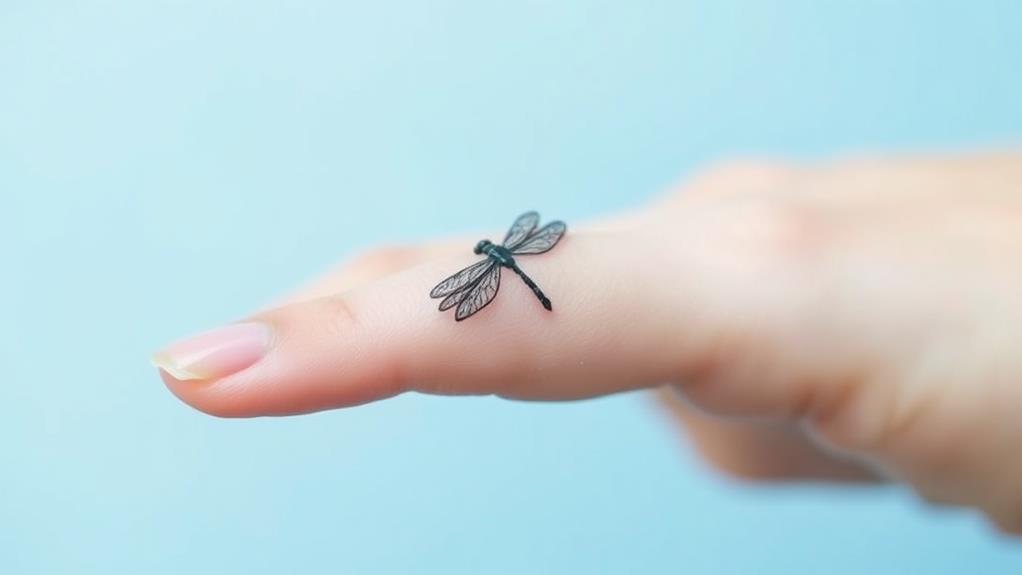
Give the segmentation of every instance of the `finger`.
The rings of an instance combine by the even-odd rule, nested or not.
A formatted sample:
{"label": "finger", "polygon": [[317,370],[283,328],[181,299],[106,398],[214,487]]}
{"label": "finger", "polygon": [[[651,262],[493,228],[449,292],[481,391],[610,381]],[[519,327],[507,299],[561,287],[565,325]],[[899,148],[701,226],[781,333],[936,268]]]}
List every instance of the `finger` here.
{"label": "finger", "polygon": [[738,200],[745,197],[770,194],[782,190],[794,188],[804,176],[806,167],[772,159],[752,159],[725,162],[699,172],[659,200],[657,207],[653,212],[670,215],[674,213],[672,208],[693,203]]}
{"label": "finger", "polygon": [[[434,393],[490,393],[519,398],[554,399],[584,397],[645,386],[674,377],[676,358],[672,352],[679,324],[670,278],[647,249],[649,240],[636,232],[571,232],[553,251],[538,257],[521,256],[520,263],[553,301],[553,312],[545,311],[519,278],[505,269],[498,298],[480,313],[460,323],[436,310],[436,300],[428,299],[429,290],[441,279],[478,259],[469,255],[432,261],[340,294],[300,302],[262,313],[231,333],[210,336],[197,347],[213,348],[209,354],[186,342],[173,347],[159,359],[169,388],[183,400],[205,411],[221,415],[287,414],[352,405],[412,390]],[[200,365],[180,370],[180,356]]]}
{"label": "finger", "polygon": [[800,237],[786,218],[762,217],[762,209],[747,214],[715,208],[679,210],[671,221],[633,219],[630,225],[570,232],[554,250],[539,257],[521,257],[521,263],[554,302],[553,312],[546,312],[515,275],[505,270],[497,301],[464,323],[436,311],[436,301],[426,295],[439,280],[479,259],[464,255],[434,260],[346,292],[297,303],[255,315],[250,324],[176,343],[154,358],[172,392],[199,409],[223,415],[284,414],[352,405],[410,390],[438,393],[488,393],[528,399],[570,399],[678,381],[700,406],[723,413],[798,417],[809,407],[829,404],[818,400],[813,370],[819,357],[807,325],[790,319],[808,316],[798,306],[818,301],[804,296],[804,279],[787,256],[776,256]]}

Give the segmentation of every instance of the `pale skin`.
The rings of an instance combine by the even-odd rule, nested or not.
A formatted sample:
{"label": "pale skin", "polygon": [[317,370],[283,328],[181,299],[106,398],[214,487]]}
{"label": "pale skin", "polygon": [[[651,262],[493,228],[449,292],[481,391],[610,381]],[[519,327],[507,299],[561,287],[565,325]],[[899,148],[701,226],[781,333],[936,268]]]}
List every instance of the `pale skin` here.
{"label": "pale skin", "polygon": [[[265,356],[231,376],[182,380],[161,372],[172,393],[203,412],[230,417],[293,414],[358,405],[412,390],[440,394],[493,394],[514,399],[567,400],[652,387],[708,460],[726,472],[748,479],[903,481],[929,501],[978,508],[1005,532],[1022,533],[1022,153],[843,159],[800,165],[765,161],[731,163],[695,175],[652,204],[595,222],[569,222],[568,235],[550,252],[518,261],[554,302],[548,313],[514,274],[505,276],[495,302],[463,323],[438,310],[427,294],[438,281],[480,258],[471,249],[482,236],[499,241],[504,229],[425,245],[381,248],[350,261],[274,307],[246,319],[268,325],[273,335]],[[502,353],[462,353],[493,347]]]}

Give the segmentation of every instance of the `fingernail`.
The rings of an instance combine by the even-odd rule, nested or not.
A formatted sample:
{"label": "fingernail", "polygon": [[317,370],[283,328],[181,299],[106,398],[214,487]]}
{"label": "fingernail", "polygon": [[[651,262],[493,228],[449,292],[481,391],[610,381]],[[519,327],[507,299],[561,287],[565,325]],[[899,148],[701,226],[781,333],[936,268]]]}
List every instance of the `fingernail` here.
{"label": "fingernail", "polygon": [[222,378],[241,371],[256,363],[264,356],[269,346],[271,334],[269,327],[262,323],[250,323],[233,324],[200,333],[173,343],[153,355],[151,359],[153,365],[165,371],[178,380],[210,380]]}

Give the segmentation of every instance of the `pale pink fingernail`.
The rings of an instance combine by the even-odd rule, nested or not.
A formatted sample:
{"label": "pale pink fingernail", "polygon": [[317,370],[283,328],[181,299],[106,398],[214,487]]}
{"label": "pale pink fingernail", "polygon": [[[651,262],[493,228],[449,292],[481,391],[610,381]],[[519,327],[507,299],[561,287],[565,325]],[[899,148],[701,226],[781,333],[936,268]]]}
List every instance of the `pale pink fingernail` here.
{"label": "pale pink fingernail", "polygon": [[222,378],[248,368],[264,356],[270,344],[271,334],[269,327],[260,323],[237,323],[203,332],[175,342],[153,355],[151,360],[153,365],[165,371],[178,380],[210,380]]}

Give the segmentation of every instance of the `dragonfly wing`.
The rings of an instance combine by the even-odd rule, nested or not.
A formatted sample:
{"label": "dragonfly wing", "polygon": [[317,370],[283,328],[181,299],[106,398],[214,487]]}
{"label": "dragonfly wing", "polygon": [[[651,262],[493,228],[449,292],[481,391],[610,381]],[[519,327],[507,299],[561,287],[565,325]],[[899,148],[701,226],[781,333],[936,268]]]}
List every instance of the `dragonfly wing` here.
{"label": "dragonfly wing", "polygon": [[511,250],[513,254],[517,255],[524,254],[540,254],[550,250],[557,244],[566,231],[566,225],[560,221],[554,221],[544,226],[535,232]]}
{"label": "dragonfly wing", "polygon": [[523,241],[534,231],[538,224],[540,216],[536,211],[529,211],[519,216],[512,225],[503,241],[503,246],[512,249]]}
{"label": "dragonfly wing", "polygon": [[497,263],[488,258],[463,269],[455,274],[445,279],[432,289],[430,293],[430,298],[441,298],[464,289],[471,285],[473,282],[485,274],[488,269]]}
{"label": "dragonfly wing", "polygon": [[445,311],[461,303],[467,296],[471,292],[471,288],[475,287],[479,280],[477,279],[475,282],[466,286],[462,289],[454,292],[446,296],[441,302],[439,306],[439,311]]}
{"label": "dragonfly wing", "polygon": [[461,321],[476,313],[490,303],[498,292],[501,272],[501,266],[495,265],[468,290],[466,295],[456,308],[455,319]]}

